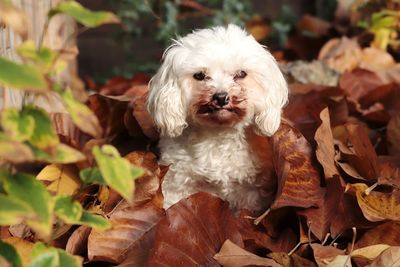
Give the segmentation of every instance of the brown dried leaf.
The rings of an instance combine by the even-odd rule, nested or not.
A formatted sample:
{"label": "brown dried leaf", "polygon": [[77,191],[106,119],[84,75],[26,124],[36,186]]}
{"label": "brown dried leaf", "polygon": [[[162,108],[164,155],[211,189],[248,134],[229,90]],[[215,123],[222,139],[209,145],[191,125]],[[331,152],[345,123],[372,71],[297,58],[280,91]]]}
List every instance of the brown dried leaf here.
{"label": "brown dried leaf", "polygon": [[357,124],[346,124],[345,128],[347,135],[347,141],[346,139],[347,148],[345,151],[344,147],[339,147],[342,153],[341,155],[343,159],[347,161],[363,178],[370,180],[377,179],[379,172],[378,158],[374,148],[369,138],[367,129],[361,125]]}
{"label": "brown dried leaf", "polygon": [[146,266],[214,266],[218,264],[213,257],[219,250],[224,241],[229,239],[243,248],[243,242],[233,215],[229,208],[228,203],[216,197],[203,192],[200,192],[183,199],[171,207],[166,211],[166,215],[158,224],[156,228],[156,233],[155,242]]}
{"label": "brown dried leaf", "polygon": [[274,154],[274,163],[278,178],[278,186],[276,198],[271,208],[276,209],[287,206],[300,207],[304,207],[319,206],[322,200],[324,194],[324,190],[320,185],[320,176],[313,164],[313,152],[310,145],[298,130],[283,123],[280,128],[272,138],[272,142]]}
{"label": "brown dried leaf", "polygon": [[310,261],[295,254],[289,255],[286,253],[274,252],[266,255],[270,257],[280,264],[286,267],[286,266],[291,267],[291,266],[308,267],[316,267],[316,264]]}
{"label": "brown dried leaf", "polygon": [[75,255],[82,255],[82,256],[86,253],[87,249],[87,243],[89,235],[92,229],[88,226],[82,225],[75,230],[69,238],[67,242],[65,250],[69,253]]}
{"label": "brown dried leaf", "polygon": [[380,174],[378,178],[378,183],[381,185],[387,185],[397,188],[395,189],[400,189],[400,162],[398,158],[389,156],[380,156],[379,159]]}
{"label": "brown dried leaf", "polygon": [[340,234],[347,230],[351,229],[352,227],[356,227],[357,229],[362,228],[371,228],[375,224],[365,219],[357,201],[356,197],[345,193],[342,199],[339,204],[338,208],[336,212],[336,216],[333,218],[330,229],[331,235],[332,237],[336,237]]}
{"label": "brown dried leaf", "polygon": [[356,40],[347,38],[348,37],[342,37],[341,39],[335,38],[330,40],[322,47],[318,56],[318,59],[323,61],[330,67],[336,70],[341,73],[346,71],[350,71],[357,67],[362,57],[362,53],[361,49]]}
{"label": "brown dried leaf", "polygon": [[339,176],[335,176],[332,178],[327,180],[326,190],[326,194],[323,203],[317,208],[309,208],[305,210],[297,212],[298,214],[305,217],[310,225],[310,229],[313,234],[322,242],[329,231],[333,220],[337,214],[338,209],[339,205],[342,200],[344,192],[344,188],[341,183],[341,180]]}
{"label": "brown dried leaf", "polygon": [[373,72],[367,70],[361,69],[356,69],[350,72],[345,72],[341,77],[339,83],[340,88],[346,91],[350,99],[354,101],[358,101],[362,97],[369,93],[371,91],[380,86],[384,85],[383,81]]}
{"label": "brown dried leaf", "polygon": [[91,108],[98,118],[101,125],[104,131],[104,137],[114,136],[121,132],[125,129],[123,118],[128,106],[130,99],[126,97],[127,98],[119,98],[98,94],[94,94],[89,96],[89,100],[88,105]]}
{"label": "brown dried leaf", "polygon": [[323,167],[326,179],[331,178],[336,175],[338,175],[338,171],[334,161],[335,155],[335,151],[333,138],[332,131],[330,125],[329,110],[330,109],[326,108],[320,112],[320,118],[322,122],[317,130],[315,135],[315,139],[318,145],[316,152],[317,159]]}
{"label": "brown dried leaf", "polygon": [[330,28],[332,27],[331,23],[322,19],[306,14],[299,20],[296,26],[302,31],[305,31],[313,34],[314,36],[319,37],[327,34]]}
{"label": "brown dried leaf", "polygon": [[315,260],[318,265],[318,267],[322,267],[326,266],[330,263],[339,255],[345,255],[344,251],[331,246],[324,246],[320,244],[311,244],[311,248],[312,248]]}
{"label": "brown dried leaf", "polygon": [[110,216],[110,222],[112,225],[112,229],[101,232],[94,230],[91,233],[88,240],[88,256],[90,260],[100,260],[115,263],[121,263],[127,259],[131,253],[138,253],[137,250],[143,246],[143,240],[149,241],[146,236],[164,215],[164,210],[162,209],[163,199],[160,187],[164,173],[158,165],[155,155],[149,152],[133,152],[125,156],[132,164],[143,168],[148,172],[143,176],[135,181],[135,191],[133,203],[131,207],[126,201],[121,202],[112,212]]}
{"label": "brown dried leaf", "polygon": [[240,267],[250,265],[264,266],[277,267],[282,267],[282,265],[278,263],[271,259],[261,257],[249,252],[238,246],[229,240],[226,240],[223,244],[219,252],[214,255],[214,259],[220,264],[225,267]]}
{"label": "brown dried leaf", "polygon": [[362,50],[362,57],[358,67],[365,69],[367,69],[375,72],[382,69],[386,69],[395,65],[395,61],[391,55],[387,52],[381,49],[379,49],[372,47],[367,47]]}
{"label": "brown dried leaf", "polygon": [[391,193],[384,193],[373,191],[368,194],[367,195],[365,191],[369,188],[366,184],[359,183],[357,184],[348,184],[346,190],[356,195],[358,203],[365,217],[370,221],[375,222],[385,220],[400,220],[400,191],[396,190]]}
{"label": "brown dried leaf", "polygon": [[387,128],[387,137],[389,144],[389,151],[391,155],[400,157],[400,113],[399,111],[389,122]]}
{"label": "brown dried leaf", "polygon": [[400,222],[397,222],[390,221],[379,225],[365,232],[359,240],[355,243],[355,248],[360,248],[376,244],[387,244],[393,246],[400,244]]}
{"label": "brown dried leaf", "polygon": [[392,267],[399,266],[400,264],[400,246],[395,246],[389,248],[384,251],[369,265],[366,267],[384,267],[382,266],[388,267]]}

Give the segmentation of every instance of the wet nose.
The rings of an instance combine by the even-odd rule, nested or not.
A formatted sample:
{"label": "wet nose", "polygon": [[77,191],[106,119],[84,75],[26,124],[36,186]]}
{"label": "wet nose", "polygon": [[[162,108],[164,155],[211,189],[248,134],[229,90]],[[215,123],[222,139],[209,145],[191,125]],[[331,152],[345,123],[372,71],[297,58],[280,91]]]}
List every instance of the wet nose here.
{"label": "wet nose", "polygon": [[222,107],[228,104],[230,99],[229,100],[229,96],[227,92],[218,92],[213,95],[213,99],[214,103],[221,107]]}

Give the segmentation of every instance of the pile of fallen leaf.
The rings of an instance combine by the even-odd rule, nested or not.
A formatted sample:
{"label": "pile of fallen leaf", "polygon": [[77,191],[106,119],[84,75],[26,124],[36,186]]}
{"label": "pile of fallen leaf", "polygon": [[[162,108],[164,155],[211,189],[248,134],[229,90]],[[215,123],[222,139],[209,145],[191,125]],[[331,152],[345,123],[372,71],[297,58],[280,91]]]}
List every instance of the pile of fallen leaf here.
{"label": "pile of fallen leaf", "polygon": [[[400,266],[400,136],[400,81],[399,64],[386,52],[360,48],[355,41],[343,38],[331,41],[321,50],[320,61],[335,69],[340,75],[338,86],[327,86],[295,83],[290,85],[290,100],[284,111],[284,121],[276,134],[268,140],[269,150],[259,152],[269,154],[273,160],[273,170],[278,180],[274,202],[264,214],[251,214],[244,210],[234,213],[229,208],[229,203],[206,193],[197,193],[163,211],[161,184],[168,167],[158,165],[156,144],[158,137],[144,106],[148,77],[138,76],[131,79],[115,78],[89,97],[88,105],[96,113],[105,132],[102,139],[92,139],[77,130],[64,114],[52,114],[57,130],[63,141],[85,152],[95,145],[112,142],[131,163],[146,169],[146,174],[137,180],[133,204],[129,205],[114,191],[104,186],[93,186],[80,191],[78,171],[88,166],[76,165],[67,166],[47,165],[37,177],[46,182],[48,189],[73,191],[79,201],[90,210],[106,216],[112,224],[111,230],[97,231],[87,226],[59,226],[53,245],[64,248],[70,253],[84,257],[87,266],[228,266]],[[1,236],[20,248],[35,239],[24,225],[1,228]],[[31,166],[31,171],[38,170],[38,166]]]}

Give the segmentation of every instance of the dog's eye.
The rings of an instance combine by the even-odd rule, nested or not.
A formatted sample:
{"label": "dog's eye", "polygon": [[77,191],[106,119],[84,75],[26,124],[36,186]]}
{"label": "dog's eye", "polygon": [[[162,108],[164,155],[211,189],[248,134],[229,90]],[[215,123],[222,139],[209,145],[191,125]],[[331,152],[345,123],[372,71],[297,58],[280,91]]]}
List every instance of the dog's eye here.
{"label": "dog's eye", "polygon": [[235,80],[238,79],[242,79],[246,77],[247,75],[248,74],[244,71],[243,70],[239,71],[239,72],[235,74],[234,78]]}
{"label": "dog's eye", "polygon": [[201,81],[205,79],[206,77],[205,73],[203,72],[198,72],[194,74],[193,77],[195,79]]}

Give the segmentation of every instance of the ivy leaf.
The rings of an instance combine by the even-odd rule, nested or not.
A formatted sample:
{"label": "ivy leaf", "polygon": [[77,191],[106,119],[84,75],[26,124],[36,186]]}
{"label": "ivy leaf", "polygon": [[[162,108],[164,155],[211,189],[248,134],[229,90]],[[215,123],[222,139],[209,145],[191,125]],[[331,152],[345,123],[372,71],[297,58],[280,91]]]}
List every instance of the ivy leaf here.
{"label": "ivy leaf", "polygon": [[77,150],[64,144],[59,144],[56,148],[55,146],[55,151],[51,154],[47,152],[33,146],[31,146],[31,148],[34,154],[36,160],[52,163],[57,163],[66,164],[78,162],[84,160],[85,158],[84,154],[83,154]]}
{"label": "ivy leaf", "polygon": [[69,224],[76,224],[76,222],[78,222],[82,215],[83,211],[83,209],[81,205],[78,201],[74,201],[70,196],[57,196],[55,203],[54,210],[55,214],[65,222]]}
{"label": "ivy leaf", "polygon": [[84,210],[82,216],[80,219],[80,224],[85,225],[87,225],[94,228],[98,230],[105,230],[110,228],[112,226],[111,225],[108,220],[103,217],[99,215],[93,214],[89,212],[85,211]]}
{"label": "ivy leaf", "polygon": [[28,34],[28,21],[25,13],[13,6],[10,2],[11,1],[4,0],[0,0],[0,24],[4,23],[5,25],[9,27],[14,31],[21,36],[23,40],[27,38]]}
{"label": "ivy leaf", "polygon": [[87,27],[95,27],[99,26],[103,24],[115,23],[119,23],[120,21],[117,16],[110,12],[98,11],[92,11],[84,7],[80,4],[74,1],[65,1],[67,2],[62,2],[57,5],[54,9],[50,10],[49,17],[53,16],[60,13],[66,14],[72,17],[80,23]]}
{"label": "ivy leaf", "polygon": [[96,146],[92,151],[102,176],[108,185],[122,195],[128,202],[132,202],[134,189],[134,179],[139,177],[144,172],[139,168],[133,173],[132,166],[129,161],[121,157],[119,153],[115,147],[109,145],[105,145],[100,148]]}
{"label": "ivy leaf", "polygon": [[78,267],[82,266],[82,260],[80,257],[71,255],[65,251],[61,249],[57,249],[53,247],[46,247],[43,243],[39,242],[34,245],[31,254],[31,258],[33,259],[28,267]]}
{"label": "ivy leaf", "polygon": [[33,134],[35,125],[35,121],[33,117],[26,113],[21,113],[18,109],[14,108],[9,108],[1,111],[1,125],[6,135],[17,141],[25,141],[29,139]]}
{"label": "ivy leaf", "polygon": [[38,235],[45,239],[49,238],[51,233],[53,220],[51,212],[53,209],[53,202],[51,196],[42,183],[38,181],[31,175],[21,173],[17,173],[12,176],[4,173],[1,178],[3,183],[4,189],[9,196],[22,202],[31,208],[35,213],[35,218],[29,219],[26,222],[32,229],[36,231]]}
{"label": "ivy leaf", "polygon": [[29,137],[29,142],[37,148],[44,149],[48,150],[53,148],[59,144],[59,140],[57,135],[53,127],[51,120],[48,115],[43,109],[37,107],[26,105],[28,106],[24,106],[21,112],[21,117],[25,117],[29,116],[33,118],[34,122],[34,127],[33,132],[30,138]]}
{"label": "ivy leaf", "polygon": [[61,249],[58,249],[59,259],[60,263],[60,267],[81,267],[82,265],[82,258],[68,254],[67,252]]}
{"label": "ivy leaf", "polygon": [[59,266],[59,258],[57,252],[58,251],[47,251],[38,257],[32,260],[28,267],[55,267]]}
{"label": "ivy leaf", "polygon": [[21,89],[29,91],[40,92],[44,92],[49,90],[49,85],[45,78],[39,69],[31,65],[25,64],[18,64],[2,57],[0,57],[0,69],[5,70],[0,72],[0,85],[5,86],[11,87],[17,89]]}
{"label": "ivy leaf", "polygon": [[71,90],[65,90],[60,94],[63,100],[65,107],[71,116],[72,120],[77,126],[80,129],[84,132],[89,134],[95,137],[100,137],[102,134],[102,129],[99,123],[98,119],[92,111],[85,105],[76,100],[73,96]]}
{"label": "ivy leaf", "polygon": [[24,219],[33,217],[34,213],[30,206],[22,201],[18,200],[0,193],[0,225],[11,225],[20,223]]}
{"label": "ivy leaf", "polygon": [[87,168],[81,171],[80,172],[80,176],[82,181],[86,184],[92,184],[107,185],[107,183],[104,179],[100,172],[99,168],[95,167],[91,168]]}
{"label": "ivy leaf", "polygon": [[41,47],[38,51],[35,44],[32,40],[28,40],[22,44],[17,48],[17,52],[20,57],[24,59],[29,60],[33,62],[37,65],[41,67],[42,74],[43,73],[47,73],[50,68],[51,67],[56,56],[55,52],[49,48],[45,47]]}
{"label": "ivy leaf", "polygon": [[15,267],[17,266],[21,266],[22,264],[22,260],[19,254],[15,248],[11,245],[7,243],[0,240],[0,256],[7,260],[9,262],[13,264],[11,265]]}

